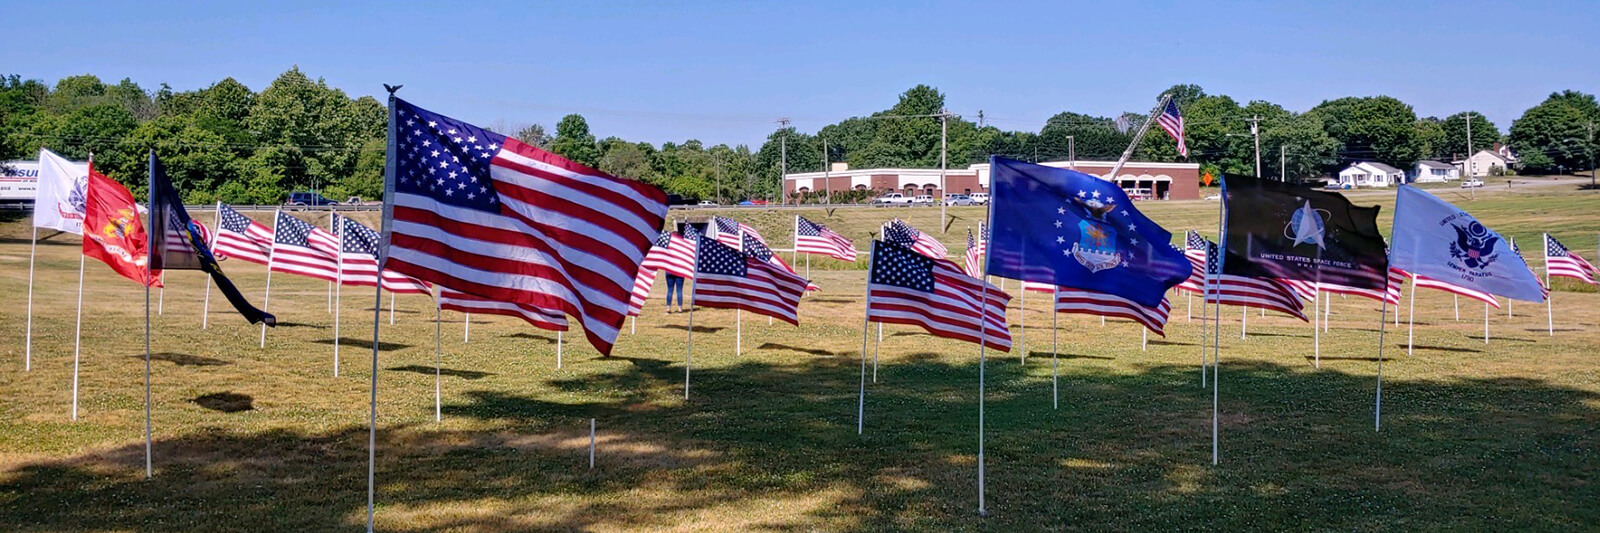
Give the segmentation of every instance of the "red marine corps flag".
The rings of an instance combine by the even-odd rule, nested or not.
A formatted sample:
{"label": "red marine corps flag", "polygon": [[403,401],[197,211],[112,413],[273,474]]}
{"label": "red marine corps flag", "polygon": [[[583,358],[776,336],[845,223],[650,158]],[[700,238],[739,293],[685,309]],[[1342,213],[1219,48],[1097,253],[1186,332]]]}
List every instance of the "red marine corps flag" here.
{"label": "red marine corps flag", "polygon": [[104,262],[119,274],[148,287],[160,287],[159,273],[152,273],[149,268],[148,241],[137,203],[126,187],[96,172],[91,164],[88,177],[82,251],[87,256],[96,258]]}

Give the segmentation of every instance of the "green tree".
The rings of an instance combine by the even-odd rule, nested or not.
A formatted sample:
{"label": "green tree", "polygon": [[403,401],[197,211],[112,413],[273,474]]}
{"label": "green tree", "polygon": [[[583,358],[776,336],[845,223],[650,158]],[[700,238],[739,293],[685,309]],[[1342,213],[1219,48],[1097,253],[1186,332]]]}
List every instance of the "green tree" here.
{"label": "green tree", "polygon": [[1434,116],[1418,119],[1416,126],[1420,153],[1422,158],[1450,160],[1450,151],[1445,139],[1445,133],[1442,125],[1443,121]]}
{"label": "green tree", "polygon": [[294,189],[311,188],[331,185],[341,181],[353,171],[362,144],[369,138],[384,135],[386,121],[382,105],[370,97],[354,102],[342,91],[331,88],[321,79],[313,81],[296,67],[282,74],[254,98],[244,124],[262,144],[281,147],[265,162],[280,162],[286,165],[273,171],[280,173],[282,187]]}
{"label": "green tree", "polygon": [[1114,118],[1097,117],[1064,111],[1049,118],[1037,136],[1038,151],[1037,159],[1041,161],[1064,160],[1069,157],[1069,145],[1075,147],[1077,158],[1086,160],[1105,159],[1115,159],[1124,151],[1131,139],[1129,135],[1118,130]]}
{"label": "green tree", "polygon": [[1322,119],[1327,133],[1341,143],[1339,167],[1362,161],[1377,161],[1399,168],[1410,168],[1422,155],[1416,126],[1417,118],[1412,107],[1390,96],[1372,97],[1348,97],[1323,102],[1309,111]]}
{"label": "green tree", "polygon": [[[1480,150],[1492,149],[1494,144],[1500,141],[1501,135],[1497,127],[1480,113],[1470,111],[1455,114],[1443,120],[1440,126],[1444,133],[1443,143],[1440,147],[1441,153],[1447,154],[1462,153],[1465,158]],[[1468,145],[1467,128],[1469,114],[1471,118],[1471,146]]]}
{"label": "green tree", "polygon": [[599,151],[596,145],[595,136],[591,133],[586,120],[581,114],[569,114],[562,118],[558,124],[556,134],[549,146],[551,151],[578,163],[588,166],[593,167],[598,165]]}
{"label": "green tree", "polygon": [[610,137],[600,143],[605,147],[603,156],[599,160],[597,168],[601,171],[615,176],[642,181],[658,185],[660,177],[651,166],[650,158],[653,147],[643,143],[630,143],[619,138]]}
{"label": "green tree", "polygon": [[1587,167],[1598,149],[1596,136],[1600,130],[1600,106],[1593,95],[1570,90],[1552,94],[1544,101],[1527,111],[1511,125],[1509,142],[1521,159],[1520,163],[1524,168],[1539,172],[1550,172],[1562,167],[1569,169]]}
{"label": "green tree", "polygon": [[541,148],[549,148],[553,139],[547,134],[543,125],[537,124],[530,124],[516,132],[515,137],[519,140],[529,145]]}

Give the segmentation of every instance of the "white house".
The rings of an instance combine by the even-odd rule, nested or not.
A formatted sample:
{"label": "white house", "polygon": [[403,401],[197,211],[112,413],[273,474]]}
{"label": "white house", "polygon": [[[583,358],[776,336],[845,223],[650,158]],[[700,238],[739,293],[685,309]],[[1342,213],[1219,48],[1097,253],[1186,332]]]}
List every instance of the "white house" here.
{"label": "white house", "polygon": [[1360,162],[1338,173],[1338,185],[1345,188],[1366,187],[1387,187],[1403,183],[1404,177],[1404,172],[1394,167],[1378,162]]}
{"label": "white house", "polygon": [[1427,160],[1417,161],[1417,165],[1407,174],[1408,182],[1417,183],[1432,183],[1457,180],[1461,177],[1459,170],[1453,165],[1437,161]]}
{"label": "white house", "polygon": [[1467,177],[1485,177],[1491,175],[1496,167],[1502,171],[1510,168],[1510,162],[1507,157],[1493,150],[1484,149],[1479,151],[1465,160],[1455,162]]}

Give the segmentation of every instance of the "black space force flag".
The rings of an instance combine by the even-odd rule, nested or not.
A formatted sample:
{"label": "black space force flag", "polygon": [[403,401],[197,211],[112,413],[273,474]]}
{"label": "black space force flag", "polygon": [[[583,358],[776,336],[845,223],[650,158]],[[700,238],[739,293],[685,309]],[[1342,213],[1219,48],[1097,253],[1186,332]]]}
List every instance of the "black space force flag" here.
{"label": "black space force flag", "polygon": [[1385,290],[1388,280],[1386,246],[1376,223],[1379,207],[1356,207],[1342,195],[1301,186],[1249,177],[1226,176],[1223,181],[1223,199],[1226,204],[1225,245],[1229,253],[1245,260],[1224,262],[1226,274],[1328,283],[1364,289]]}
{"label": "black space force flag", "polygon": [[164,172],[164,168],[152,151],[149,156],[149,205],[150,223],[148,227],[150,258],[149,263],[151,270],[200,270],[209,274],[230,303],[251,323],[264,322],[270,326],[275,326],[275,316],[253,307],[223,274],[205,238],[207,232],[187,214],[179,195]]}

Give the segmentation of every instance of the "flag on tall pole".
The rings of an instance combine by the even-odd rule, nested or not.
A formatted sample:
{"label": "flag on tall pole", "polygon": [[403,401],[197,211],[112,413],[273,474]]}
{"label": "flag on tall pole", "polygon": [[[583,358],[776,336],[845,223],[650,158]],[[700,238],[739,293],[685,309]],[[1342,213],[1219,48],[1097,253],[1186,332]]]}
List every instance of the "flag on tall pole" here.
{"label": "flag on tall pole", "polygon": [[[743,310],[775,318],[798,326],[798,304],[808,282],[799,276],[769,261],[724,245],[708,235],[699,242],[694,288],[691,305],[702,305],[707,307]],[[743,239],[749,240],[755,238],[747,235]]]}
{"label": "flag on tall pole", "polygon": [[1297,185],[1245,176],[1229,176],[1223,182],[1223,199],[1230,213],[1250,213],[1246,216],[1230,217],[1225,229],[1228,252],[1240,258],[1225,262],[1226,273],[1243,276],[1317,282],[1325,290],[1338,288],[1347,291],[1370,290],[1380,294],[1387,290],[1389,277],[1385,243],[1376,223],[1379,208],[1375,207],[1357,207],[1341,195]]}
{"label": "flag on tall pole", "polygon": [[387,155],[395,178],[388,184],[394,200],[386,205],[387,249],[385,268],[463,293],[577,316],[590,343],[602,354],[609,354],[625,318],[630,291],[642,260],[665,220],[666,196],[660,189],[640,182],[613,177],[512,138],[417,107],[401,99],[392,98],[393,147]]}
{"label": "flag on tall pole", "polygon": [[275,317],[253,306],[224,274],[209,245],[209,232],[205,226],[193,220],[183,206],[182,198],[165,173],[163,165],[152,151],[148,163],[150,178],[149,207],[153,248],[159,252],[151,258],[151,270],[199,270],[206,273],[233,307],[251,324],[260,322],[275,326]]}
{"label": "flag on tall pole", "polygon": [[89,165],[71,162],[49,150],[41,148],[39,154],[39,171],[36,182],[35,198],[32,215],[26,330],[25,337],[25,371],[31,371],[31,346],[34,267],[37,248],[38,228],[45,228],[82,235]]}
{"label": "flag on tall pole", "polygon": [[1170,136],[1175,140],[1179,156],[1188,157],[1188,150],[1186,145],[1184,120],[1174,99],[1168,98],[1162,112],[1156,119],[1156,123]]}

